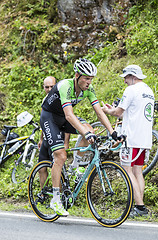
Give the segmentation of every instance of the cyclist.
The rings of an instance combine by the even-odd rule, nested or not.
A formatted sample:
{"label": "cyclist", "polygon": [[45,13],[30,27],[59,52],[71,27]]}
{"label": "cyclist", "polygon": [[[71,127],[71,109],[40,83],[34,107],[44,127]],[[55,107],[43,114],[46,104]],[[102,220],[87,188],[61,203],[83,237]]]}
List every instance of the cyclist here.
{"label": "cyclist", "polygon": [[142,71],[140,67],[136,65],[130,65],[125,68],[120,76],[124,78],[125,82],[128,86],[125,90],[123,94],[122,98],[119,104],[116,108],[109,105],[103,103],[103,111],[107,114],[113,115],[118,117],[123,116],[122,129],[123,134],[127,135],[127,149],[122,147],[120,154],[121,163],[128,173],[131,179],[133,186],[134,191],[135,207],[131,213],[131,217],[142,215],[148,215],[148,211],[144,204],[143,200],[145,183],[142,172],[142,166],[144,162],[147,149],[150,149],[152,145],[152,121],[154,105],[154,96],[153,92],[148,85],[141,81],[146,78]]}
{"label": "cyclist", "polygon": [[69,213],[64,209],[60,200],[60,189],[59,191],[61,173],[63,165],[67,158],[66,152],[64,146],[64,132],[77,134],[78,132],[83,135],[88,142],[90,144],[94,142],[95,135],[94,134],[91,126],[87,124],[84,124],[83,119],[79,119],[75,116],[73,112],[73,108],[76,104],[82,100],[87,97],[94,109],[99,119],[106,128],[107,128],[114,139],[117,140],[117,133],[113,129],[108,119],[102,110],[96,96],[91,82],[93,78],[97,73],[97,69],[94,64],[86,59],[79,59],[74,63],[75,79],[66,79],[59,81],[49,93],[42,105],[42,109],[40,121],[42,130],[45,134],[48,144],[50,148],[53,153],[54,163],[52,169],[53,195],[53,197],[50,203],[50,207],[59,215],[67,216]]}
{"label": "cyclist", "polygon": [[[44,160],[51,159],[49,160],[53,161],[52,153],[49,148],[45,137],[44,136],[43,132],[42,130],[40,139],[38,143],[39,153],[39,158],[38,160],[39,162]],[[54,77],[50,76],[49,76],[45,78],[43,83],[43,87],[46,94],[46,95],[43,100],[44,103],[44,101],[51,89],[55,86],[56,82],[56,79]],[[41,188],[42,188],[45,181],[47,177],[47,170],[48,169],[44,168],[43,169],[39,171],[40,181]],[[69,142],[69,134],[66,134],[64,143],[65,143],[66,148],[68,148]]]}

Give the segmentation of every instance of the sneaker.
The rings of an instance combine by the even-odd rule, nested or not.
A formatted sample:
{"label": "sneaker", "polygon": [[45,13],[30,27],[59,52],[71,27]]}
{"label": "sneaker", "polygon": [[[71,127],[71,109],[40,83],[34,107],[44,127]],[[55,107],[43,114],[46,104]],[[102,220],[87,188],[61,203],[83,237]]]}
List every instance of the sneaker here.
{"label": "sneaker", "polygon": [[60,202],[54,202],[51,200],[50,204],[50,208],[51,208],[58,214],[56,215],[64,216],[68,216],[69,215],[68,211],[65,210],[60,200]]}
{"label": "sneaker", "polygon": [[136,207],[134,207],[131,211],[129,217],[133,218],[136,217],[144,216],[148,216],[148,209],[145,208],[144,210],[140,210]]}

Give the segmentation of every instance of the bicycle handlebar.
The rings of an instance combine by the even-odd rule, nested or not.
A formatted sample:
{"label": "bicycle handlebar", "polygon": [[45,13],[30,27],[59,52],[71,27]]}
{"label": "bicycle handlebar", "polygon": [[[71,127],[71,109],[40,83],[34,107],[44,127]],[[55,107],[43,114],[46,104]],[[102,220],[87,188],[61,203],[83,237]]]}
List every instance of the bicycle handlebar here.
{"label": "bicycle handlebar", "polygon": [[[103,139],[108,139],[108,137],[106,136],[102,136],[98,137],[96,140],[95,138],[94,144],[91,144],[86,147],[80,148],[79,151],[82,152],[88,151],[92,151],[92,149],[94,149],[96,145],[97,141],[97,139],[100,139],[98,138]],[[126,136],[124,135],[122,135],[118,137],[118,141],[119,139],[120,141],[123,140],[123,141],[119,143],[116,147],[112,148],[108,149],[112,151],[118,150],[122,145],[124,141],[125,143],[125,147],[127,148]]]}

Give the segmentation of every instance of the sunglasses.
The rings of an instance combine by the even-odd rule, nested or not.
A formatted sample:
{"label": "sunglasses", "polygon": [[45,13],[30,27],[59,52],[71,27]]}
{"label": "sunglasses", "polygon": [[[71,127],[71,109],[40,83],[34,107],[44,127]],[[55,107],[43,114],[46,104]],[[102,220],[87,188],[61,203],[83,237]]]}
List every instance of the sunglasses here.
{"label": "sunglasses", "polygon": [[53,86],[44,86],[46,89],[53,88]]}

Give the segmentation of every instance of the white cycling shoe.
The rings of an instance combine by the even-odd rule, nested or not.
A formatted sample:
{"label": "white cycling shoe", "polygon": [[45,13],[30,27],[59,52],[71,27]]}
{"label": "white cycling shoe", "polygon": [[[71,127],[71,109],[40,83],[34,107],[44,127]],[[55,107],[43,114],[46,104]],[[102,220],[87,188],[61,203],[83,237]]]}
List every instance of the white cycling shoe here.
{"label": "white cycling shoe", "polygon": [[56,215],[63,216],[68,216],[69,215],[68,211],[65,210],[60,200],[59,202],[55,201],[57,202],[53,202],[53,198],[50,203],[50,208],[51,208],[58,214]]}

